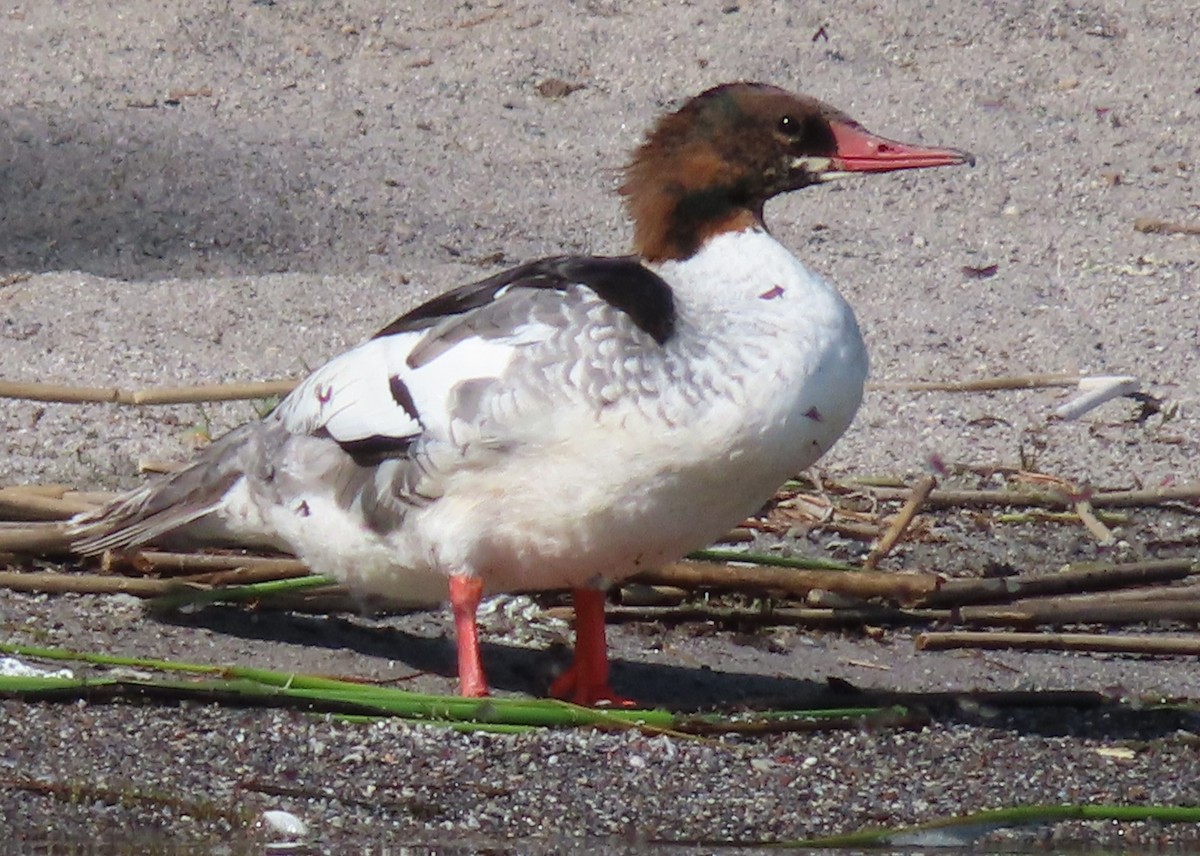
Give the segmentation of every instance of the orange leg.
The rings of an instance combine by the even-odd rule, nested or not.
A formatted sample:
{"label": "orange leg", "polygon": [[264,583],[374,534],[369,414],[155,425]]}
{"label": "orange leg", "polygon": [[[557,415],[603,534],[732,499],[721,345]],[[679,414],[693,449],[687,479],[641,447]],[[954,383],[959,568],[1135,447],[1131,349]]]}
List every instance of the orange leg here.
{"label": "orange leg", "polygon": [[483,594],[483,583],[479,578],[465,575],[451,575],[450,580],[450,598],[455,621],[460,694],[465,697],[482,697],[490,694],[483,669],[479,650],[476,618],[477,610]]}
{"label": "orange leg", "polygon": [[636,702],[615,694],[609,683],[609,666],[605,633],[604,603],[605,597],[603,592],[593,589],[575,588],[573,592],[576,638],[574,663],[554,681],[550,689],[550,696],[586,706],[601,704],[631,708]]}

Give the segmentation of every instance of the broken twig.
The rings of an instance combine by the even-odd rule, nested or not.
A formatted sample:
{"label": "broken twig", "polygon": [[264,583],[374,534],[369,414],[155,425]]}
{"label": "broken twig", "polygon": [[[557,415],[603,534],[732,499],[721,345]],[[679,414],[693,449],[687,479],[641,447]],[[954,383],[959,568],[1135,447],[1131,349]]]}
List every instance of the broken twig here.
{"label": "broken twig", "polygon": [[928,475],[921,479],[911,492],[904,505],[892,521],[887,530],[864,562],[864,569],[874,570],[880,560],[886,556],[899,542],[937,483],[936,477]]}

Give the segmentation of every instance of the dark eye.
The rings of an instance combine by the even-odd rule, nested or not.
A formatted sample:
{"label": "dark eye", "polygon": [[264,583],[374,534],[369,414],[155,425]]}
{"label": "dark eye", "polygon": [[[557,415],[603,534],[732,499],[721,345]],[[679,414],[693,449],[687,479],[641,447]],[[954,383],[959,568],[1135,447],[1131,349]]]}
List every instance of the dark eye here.
{"label": "dark eye", "polygon": [[805,130],[804,123],[792,116],[784,114],[778,121],[777,128],[780,133],[790,138],[796,139],[802,136]]}

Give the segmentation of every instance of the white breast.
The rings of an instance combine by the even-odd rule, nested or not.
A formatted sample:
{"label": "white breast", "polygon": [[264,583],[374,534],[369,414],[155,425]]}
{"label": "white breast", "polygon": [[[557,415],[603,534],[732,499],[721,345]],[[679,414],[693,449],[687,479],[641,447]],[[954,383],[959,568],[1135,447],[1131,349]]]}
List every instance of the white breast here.
{"label": "white breast", "polygon": [[614,390],[605,390],[605,407],[565,406],[542,424],[543,436],[482,470],[448,483],[445,499],[421,512],[419,535],[441,565],[475,567],[497,589],[558,587],[583,584],[596,575],[614,579],[677,557],[712,541],[758,509],[784,480],[813,463],[847,428],[859,404],[867,368],[865,349],[851,310],[833,288],[811,274],[768,234],[752,232],[718,238],[689,262],[663,266],[659,272],[674,288],[678,311],[676,334],[656,355],[612,355]]}

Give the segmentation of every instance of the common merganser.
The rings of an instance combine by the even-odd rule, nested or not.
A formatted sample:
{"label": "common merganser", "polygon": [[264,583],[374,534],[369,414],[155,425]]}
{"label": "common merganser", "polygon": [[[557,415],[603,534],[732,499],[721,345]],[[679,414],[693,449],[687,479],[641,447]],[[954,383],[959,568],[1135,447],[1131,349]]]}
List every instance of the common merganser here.
{"label": "common merganser", "polygon": [[71,521],[72,542],[83,553],[129,548],[197,530],[270,541],[359,592],[422,603],[450,600],[455,620],[460,690],[467,697],[489,692],[478,650],[476,612],[483,595],[499,592],[573,588],[576,640],[573,665],[552,684],[551,695],[584,704],[628,703],[611,689],[604,626],[604,586],[708,544],[760,508],[784,480],[815,462],[846,430],[859,405],[867,370],[866,351],[853,312],[836,290],[801,264],[764,226],[763,205],[771,197],[850,174],[973,163],[967,152],[897,143],[875,136],[841,112],[818,101],[761,83],[732,83],[711,88],[660,120],[633,155],[620,190],[634,224],[634,256],[540,259],[436,297],[313,372],[263,420],[238,427],[213,443],[190,467]]}

